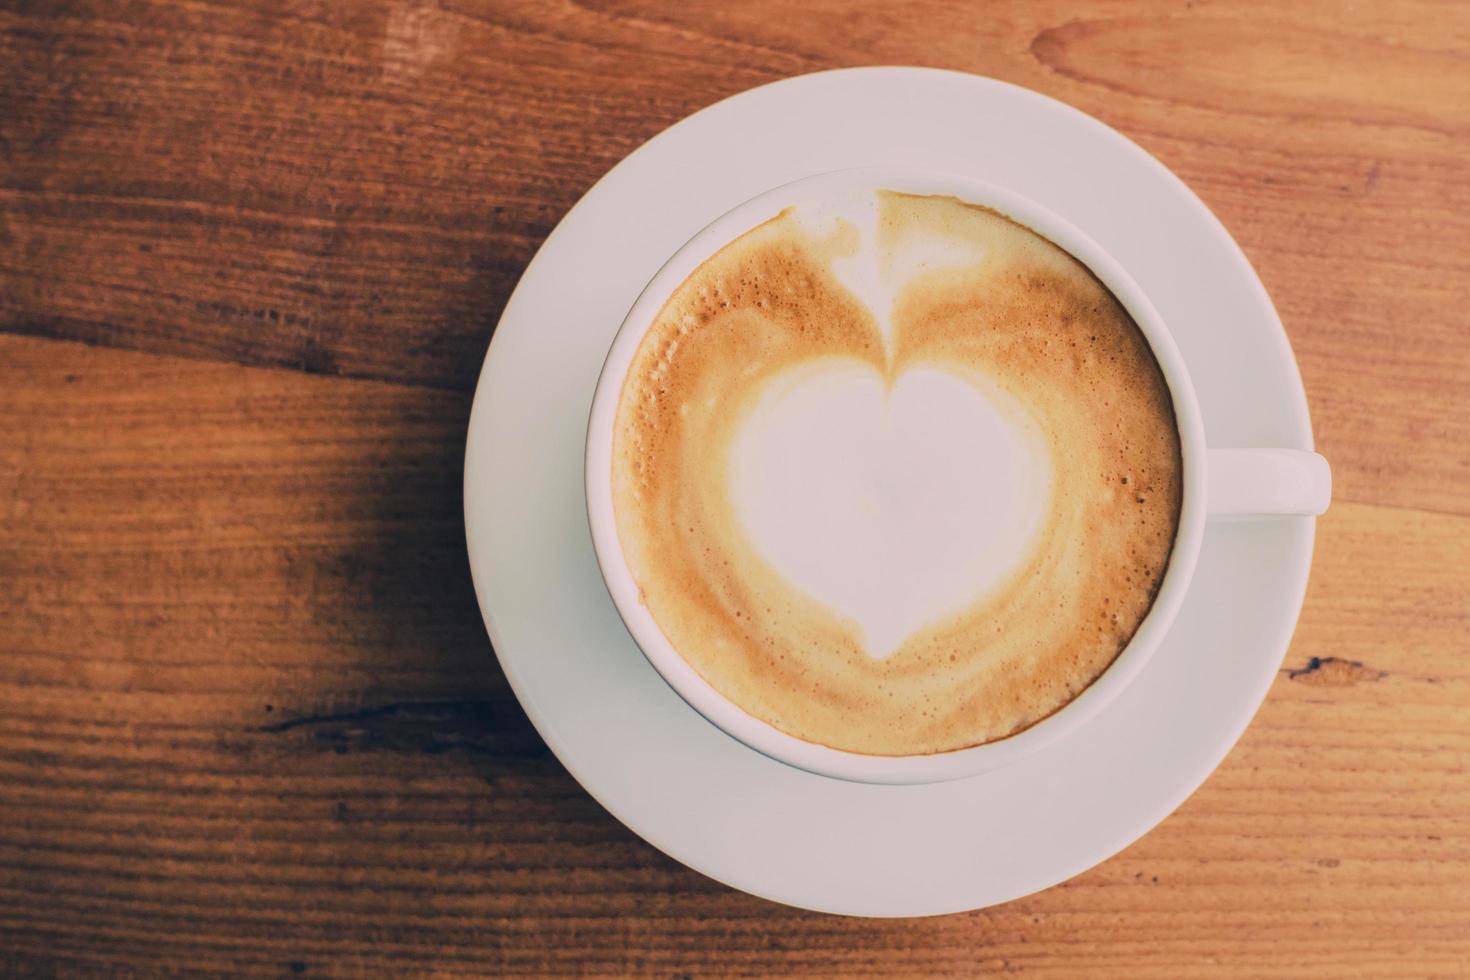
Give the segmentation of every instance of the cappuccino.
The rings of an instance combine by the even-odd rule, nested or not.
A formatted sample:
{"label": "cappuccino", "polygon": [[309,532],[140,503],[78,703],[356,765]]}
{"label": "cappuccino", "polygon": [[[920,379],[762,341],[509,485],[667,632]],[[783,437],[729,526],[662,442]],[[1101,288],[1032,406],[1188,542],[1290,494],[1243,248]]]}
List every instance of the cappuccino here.
{"label": "cappuccino", "polygon": [[843,750],[878,755],[916,755],[956,750],[1012,735],[1065,706],[1112,664],[1147,614],[1168,564],[1180,512],[1183,464],[1169,391],[1147,342],[1126,311],[1085,266],[1045,238],[993,211],[956,200],[877,191],[785,212],[721,248],[675,290],[641,341],[620,393],[613,436],[612,493],[619,542],[642,601],[673,647],[710,685],[746,712],[795,737]]}

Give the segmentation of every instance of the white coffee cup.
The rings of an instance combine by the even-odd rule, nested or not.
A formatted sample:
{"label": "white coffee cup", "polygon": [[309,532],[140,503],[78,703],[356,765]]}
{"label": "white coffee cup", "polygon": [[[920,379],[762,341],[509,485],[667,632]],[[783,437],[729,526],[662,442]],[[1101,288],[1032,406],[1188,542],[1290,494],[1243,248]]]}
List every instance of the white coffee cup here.
{"label": "white coffee cup", "polygon": [[[1047,209],[1009,190],[968,177],[907,169],[865,168],[818,174],[777,187],[742,204],[711,223],[676,252],[641,293],[616,334],[595,391],[588,429],[585,476],[589,521],[600,569],[620,616],[650,663],[688,704],[723,731],[764,755],[811,772],[854,781],[899,784],[936,782],[960,778],[1015,762],[1085,724],[1135,677],[1157,649],[1179,609],[1194,572],[1207,520],[1269,519],[1274,516],[1321,514],[1329,505],[1331,480],[1328,464],[1319,454],[1296,449],[1207,448],[1198,402],[1183,359],[1158,312],[1122,266],[1079,229]],[[1085,264],[1126,308],[1149,343],[1170,390],[1182,450],[1183,494],[1178,526],[1168,566],[1151,609],[1121,654],[1092,684],[1060,710],[1019,733],[997,741],[945,753],[899,757],[866,755],[803,741],[748,714],[709,685],[672,646],[643,603],[623,555],[614,516],[612,486],[612,447],[615,417],[624,380],[642,338],[673,291],[718,249],[789,207],[817,206],[836,197],[881,189],[921,195],[945,195],[993,209],[1051,240]]]}

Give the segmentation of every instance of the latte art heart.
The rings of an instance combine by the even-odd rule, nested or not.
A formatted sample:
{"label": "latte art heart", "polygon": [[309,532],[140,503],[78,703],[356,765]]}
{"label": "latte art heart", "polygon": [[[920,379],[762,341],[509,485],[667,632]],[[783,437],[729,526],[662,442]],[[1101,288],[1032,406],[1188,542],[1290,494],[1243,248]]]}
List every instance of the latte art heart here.
{"label": "latte art heart", "polygon": [[834,358],[801,366],[771,380],[735,435],[730,458],[730,495],[739,524],[757,552],[794,586],[859,624],[866,653],[880,659],[891,656],[906,637],[938,619],[961,612],[1015,571],[1035,539],[1050,501],[1050,464],[1043,439],[1023,409],[998,389],[940,367],[918,365],[904,372],[889,388],[880,373],[860,361]]}
{"label": "latte art heart", "polygon": [[749,714],[799,738],[854,752],[902,756],[949,751],[1008,736],[1063,707],[1112,663],[1147,614],[1169,561],[1182,495],[1180,447],[1167,386],[1143,335],[1109,291],[1066,251],[1000,215],[954,200],[878,191],[810,213],[788,211],[725,246],[676,289],[643,337],[622,386],[613,431],[612,497],[619,545],[649,613],[677,652],[714,688]]}

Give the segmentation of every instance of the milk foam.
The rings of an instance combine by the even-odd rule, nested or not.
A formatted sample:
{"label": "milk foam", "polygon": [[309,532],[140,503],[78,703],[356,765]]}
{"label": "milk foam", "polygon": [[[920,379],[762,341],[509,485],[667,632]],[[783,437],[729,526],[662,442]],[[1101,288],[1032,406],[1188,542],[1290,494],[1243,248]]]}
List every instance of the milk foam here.
{"label": "milk foam", "polygon": [[1182,490],[1179,442],[1166,385],[1146,341],[1118,302],[1086,268],[1050,241],[992,211],[954,199],[881,192],[783,212],[724,246],[676,289],[644,336],[624,382],[614,434],[613,495],[620,544],[642,600],[670,642],[710,685],[752,715],[799,738],[851,751],[896,756],[947,751],[1005,737],[1058,710],[1111,664],[1146,615],[1168,563]]}
{"label": "milk foam", "polygon": [[860,624],[869,657],[888,658],[907,636],[931,622],[966,608],[1017,568],[1033,541],[1050,501],[1051,463],[1035,423],[1001,390],[942,367],[920,366],[905,370],[890,388],[873,368],[858,361],[836,358],[793,369],[772,381],[735,436],[731,450],[729,480],[735,514],[758,552],[794,585]]}
{"label": "milk foam", "polygon": [[876,191],[854,191],[795,208],[789,213],[794,222],[815,239],[840,239],[850,252],[836,255],[828,265],[833,276],[859,299],[874,318],[885,341],[891,345],[894,332],[893,305],[900,291],[917,276],[929,272],[977,265],[985,259],[986,249],[972,241],[935,232],[906,236],[886,249],[879,246],[880,206]]}
{"label": "milk foam", "polygon": [[[1050,503],[1051,462],[1036,424],[1016,401],[983,375],[933,365],[913,366],[889,382],[869,365],[853,359],[831,358],[798,366],[767,382],[765,394],[750,411],[731,446],[729,481],[735,514],[760,555],[794,585],[860,624],[868,656],[885,660],[911,632],[968,607],[1020,565]],[[831,261],[831,273],[865,305],[891,347],[894,298],[915,277],[935,270],[973,266],[983,260],[985,251],[974,243],[940,234],[908,235],[893,248],[880,249],[878,198],[868,191],[796,208],[790,215],[814,240],[840,240],[844,253]]]}

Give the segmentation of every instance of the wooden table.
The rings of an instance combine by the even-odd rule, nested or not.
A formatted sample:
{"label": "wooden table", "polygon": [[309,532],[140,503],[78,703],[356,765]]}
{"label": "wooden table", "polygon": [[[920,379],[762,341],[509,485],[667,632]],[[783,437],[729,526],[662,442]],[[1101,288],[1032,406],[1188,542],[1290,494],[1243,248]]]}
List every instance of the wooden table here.
{"label": "wooden table", "polygon": [[[297,975],[423,974],[1016,973],[1037,976],[1467,976],[1470,930],[1470,9],[1460,3],[847,4],[831,0],[695,5],[448,0],[0,3],[0,32],[0,973],[25,975],[243,971]],[[1301,362],[1320,444],[1337,477],[1298,634],[1264,709],[1225,765],[1172,818],[1120,856],[1064,885],[997,909],[927,920],[857,922],[781,908],[710,882],[646,846],[587,797],[537,739],[496,668],[470,590],[461,527],[461,454],[472,387],[498,311],[541,239],[595,179],[646,138],[712,100],[793,73],[863,63],[920,63],[990,74],[1063,98],[1145,145],[1200,193],[1244,246],[1277,302]]]}

